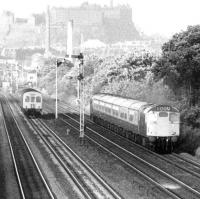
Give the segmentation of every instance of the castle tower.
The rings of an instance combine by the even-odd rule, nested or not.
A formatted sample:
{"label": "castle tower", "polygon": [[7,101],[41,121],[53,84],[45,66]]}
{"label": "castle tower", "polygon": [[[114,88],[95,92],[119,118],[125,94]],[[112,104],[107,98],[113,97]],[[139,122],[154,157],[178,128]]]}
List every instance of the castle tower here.
{"label": "castle tower", "polygon": [[72,55],[73,53],[73,20],[69,20],[68,22],[67,31],[67,53],[68,55]]}
{"label": "castle tower", "polygon": [[113,8],[113,0],[110,0],[110,7]]}

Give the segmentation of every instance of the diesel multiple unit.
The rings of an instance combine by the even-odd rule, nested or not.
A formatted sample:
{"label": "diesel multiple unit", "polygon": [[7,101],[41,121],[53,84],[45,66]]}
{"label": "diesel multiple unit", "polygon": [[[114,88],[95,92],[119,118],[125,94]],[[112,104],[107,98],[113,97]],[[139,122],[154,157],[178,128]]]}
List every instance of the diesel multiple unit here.
{"label": "diesel multiple unit", "polygon": [[24,112],[28,115],[40,115],[42,112],[42,96],[41,92],[38,91],[32,88],[25,88],[27,89],[23,89],[20,93],[21,93],[21,106]]}
{"label": "diesel multiple unit", "polygon": [[177,109],[173,107],[166,105],[162,105],[150,104],[146,102],[121,97],[108,94],[97,94],[92,97],[90,106],[91,118],[94,122],[104,126],[129,139],[137,142],[143,145],[167,152],[171,152],[173,149],[173,147],[176,142],[179,135],[179,127],[180,123],[179,121],[180,115]]}

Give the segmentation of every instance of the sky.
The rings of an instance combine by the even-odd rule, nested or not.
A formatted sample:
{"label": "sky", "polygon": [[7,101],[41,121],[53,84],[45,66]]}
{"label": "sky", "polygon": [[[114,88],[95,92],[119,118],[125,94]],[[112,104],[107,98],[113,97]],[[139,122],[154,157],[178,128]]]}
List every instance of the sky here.
{"label": "sky", "polygon": [[[179,32],[186,29],[188,25],[193,25],[200,24],[200,0],[113,0],[114,5],[123,4],[129,4],[132,8],[133,21],[138,29],[147,35],[158,34],[162,35],[166,37],[171,37],[174,33]],[[8,10],[14,12],[17,17],[26,17],[33,13],[43,13],[46,9],[47,5],[52,6],[64,6],[62,7],[78,6],[82,3],[86,1],[90,3],[94,3],[102,5],[109,5],[111,0],[4,0],[6,1],[1,0],[0,7],[0,14],[4,10]]]}

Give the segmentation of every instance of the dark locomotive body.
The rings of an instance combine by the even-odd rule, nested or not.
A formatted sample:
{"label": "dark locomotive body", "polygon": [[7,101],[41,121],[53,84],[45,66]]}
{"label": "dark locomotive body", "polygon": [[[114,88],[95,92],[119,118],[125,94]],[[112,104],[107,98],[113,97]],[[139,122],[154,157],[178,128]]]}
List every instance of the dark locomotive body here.
{"label": "dark locomotive body", "polygon": [[150,148],[157,151],[167,152],[171,152],[177,141],[179,134],[179,127],[180,123],[179,121],[180,115],[177,109],[173,107],[166,105],[162,105],[150,104],[146,102],[115,96],[107,94],[97,94],[92,97],[90,107],[90,115],[92,120],[97,123],[104,126],[109,129],[127,138]]}

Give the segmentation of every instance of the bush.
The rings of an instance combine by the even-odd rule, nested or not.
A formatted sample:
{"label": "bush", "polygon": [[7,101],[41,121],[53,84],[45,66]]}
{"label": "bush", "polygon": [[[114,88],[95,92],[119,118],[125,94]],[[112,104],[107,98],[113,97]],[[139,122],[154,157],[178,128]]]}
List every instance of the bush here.
{"label": "bush", "polygon": [[195,155],[200,145],[200,134],[199,129],[195,128],[194,130],[193,128],[188,126],[182,125],[181,130],[181,134],[178,141],[177,146],[178,144],[178,148],[176,149],[178,153],[180,152],[184,152],[188,153],[192,155]]}
{"label": "bush", "polygon": [[185,125],[186,125],[194,129],[195,128],[199,128],[200,126],[200,107],[195,106],[195,107],[188,108],[184,109],[181,113],[181,120],[184,124]]}

